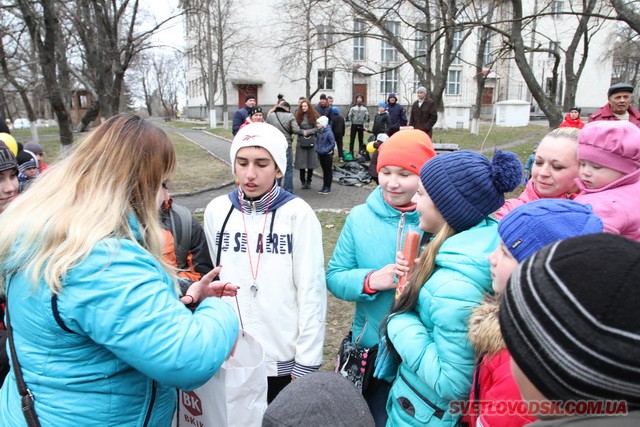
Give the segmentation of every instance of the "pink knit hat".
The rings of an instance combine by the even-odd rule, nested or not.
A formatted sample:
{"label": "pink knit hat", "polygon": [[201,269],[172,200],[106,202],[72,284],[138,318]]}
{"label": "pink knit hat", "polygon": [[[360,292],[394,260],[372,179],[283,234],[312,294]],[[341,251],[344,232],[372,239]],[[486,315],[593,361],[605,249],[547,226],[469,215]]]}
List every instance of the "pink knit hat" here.
{"label": "pink knit hat", "polygon": [[633,173],[640,168],[640,128],[629,122],[617,120],[618,121],[596,121],[586,124],[579,134],[578,160],[587,160],[620,172],[627,174]]}

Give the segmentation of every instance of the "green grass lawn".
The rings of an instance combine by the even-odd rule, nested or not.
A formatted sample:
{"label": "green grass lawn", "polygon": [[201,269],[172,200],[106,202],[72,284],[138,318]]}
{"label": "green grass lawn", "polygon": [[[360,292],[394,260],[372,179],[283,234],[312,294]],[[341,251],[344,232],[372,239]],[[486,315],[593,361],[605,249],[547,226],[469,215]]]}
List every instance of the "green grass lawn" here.
{"label": "green grass lawn", "polygon": [[[175,175],[172,181],[171,193],[186,193],[203,189],[219,186],[232,180],[230,168],[227,164],[221,161],[202,148],[173,132],[167,132],[175,147],[178,165]],[[45,161],[50,164],[56,162],[60,157],[59,127],[50,127],[48,128],[38,128],[39,139],[45,153]],[[29,128],[11,131],[15,139],[23,144],[31,140],[31,134]],[[74,136],[74,145],[83,139],[88,133],[78,134],[77,132]]]}

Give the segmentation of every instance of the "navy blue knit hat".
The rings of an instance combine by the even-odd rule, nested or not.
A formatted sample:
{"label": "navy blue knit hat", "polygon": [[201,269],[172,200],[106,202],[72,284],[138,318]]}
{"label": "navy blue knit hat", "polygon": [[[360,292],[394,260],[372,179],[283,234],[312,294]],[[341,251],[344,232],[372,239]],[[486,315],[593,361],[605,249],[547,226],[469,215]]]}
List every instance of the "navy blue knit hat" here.
{"label": "navy blue knit hat", "polygon": [[437,155],[423,165],[420,172],[421,181],[431,199],[449,225],[458,232],[466,230],[476,225],[483,219],[501,207],[504,203],[504,193],[514,190],[522,181],[522,164],[514,153],[502,151],[496,151],[492,160],[476,152],[464,150]]}
{"label": "navy blue knit hat", "polygon": [[541,199],[520,206],[509,213],[500,221],[498,229],[501,239],[514,257],[520,264],[532,254],[543,247],[554,242],[568,238],[583,235],[603,232],[603,222],[593,211],[590,205],[585,205],[574,201],[562,199]]}

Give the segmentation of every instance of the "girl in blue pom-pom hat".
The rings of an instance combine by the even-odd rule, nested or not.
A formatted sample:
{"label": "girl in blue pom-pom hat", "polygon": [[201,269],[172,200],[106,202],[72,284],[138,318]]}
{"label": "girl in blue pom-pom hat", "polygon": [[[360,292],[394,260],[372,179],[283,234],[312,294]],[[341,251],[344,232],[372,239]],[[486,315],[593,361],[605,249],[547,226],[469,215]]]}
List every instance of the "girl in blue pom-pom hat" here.
{"label": "girl in blue pom-pom hat", "polygon": [[[451,426],[459,424],[463,411],[453,402],[466,400],[469,395],[474,367],[474,352],[468,338],[467,320],[473,308],[480,304],[485,294],[491,291],[491,276],[488,256],[499,244],[498,223],[489,216],[504,203],[504,193],[514,190],[522,181],[522,165],[515,154],[497,151],[491,160],[480,154],[465,150],[435,156],[421,168],[419,189],[413,199],[420,215],[419,229],[434,235],[422,253],[407,286],[393,307],[386,323],[386,335],[392,357],[399,363],[387,403],[389,421],[392,425]],[[408,273],[408,261],[398,252],[396,267],[399,277]]]}

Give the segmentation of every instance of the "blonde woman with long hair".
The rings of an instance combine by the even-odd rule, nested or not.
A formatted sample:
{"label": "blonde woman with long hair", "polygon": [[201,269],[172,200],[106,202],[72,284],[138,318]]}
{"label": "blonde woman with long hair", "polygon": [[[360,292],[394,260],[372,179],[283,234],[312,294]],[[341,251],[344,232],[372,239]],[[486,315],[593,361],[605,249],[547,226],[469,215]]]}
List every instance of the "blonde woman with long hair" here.
{"label": "blonde woman with long hair", "polygon": [[[503,193],[514,190],[522,178],[522,166],[514,153],[496,152],[492,161],[477,153],[469,151],[459,151],[434,157],[421,167],[419,188],[413,200],[420,215],[419,228],[434,235],[419,260],[407,286],[392,309],[386,324],[386,336],[400,364],[392,384],[387,404],[389,420],[387,425],[454,426],[460,422],[460,414],[449,411],[451,401],[468,399],[474,367],[474,353],[468,338],[467,319],[473,307],[480,304],[485,294],[491,291],[490,267],[487,257],[498,246],[497,222],[488,216],[504,203]],[[399,252],[396,264],[397,273],[402,276],[408,272],[408,265]]]}
{"label": "blonde woman with long hair", "polygon": [[[177,292],[175,272],[162,261],[162,234],[158,216],[158,196],[163,182],[172,176],[176,163],[174,147],[161,129],[135,115],[125,114],[110,118],[86,137],[69,156],[56,164],[35,181],[29,192],[16,199],[0,217],[0,290],[7,298],[18,363],[13,359],[11,371],[0,391],[0,426],[25,425],[14,371],[19,368],[26,384],[35,398],[35,411],[42,425],[128,425],[170,426],[176,402],[176,388],[192,389],[206,383],[232,351],[238,332],[237,317],[228,305],[208,295],[235,294],[235,286],[210,281],[220,269],[215,269],[194,285],[180,301]],[[184,303],[199,304],[193,313]]]}

